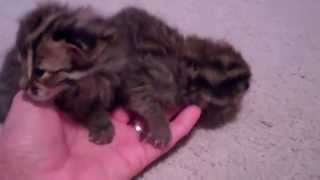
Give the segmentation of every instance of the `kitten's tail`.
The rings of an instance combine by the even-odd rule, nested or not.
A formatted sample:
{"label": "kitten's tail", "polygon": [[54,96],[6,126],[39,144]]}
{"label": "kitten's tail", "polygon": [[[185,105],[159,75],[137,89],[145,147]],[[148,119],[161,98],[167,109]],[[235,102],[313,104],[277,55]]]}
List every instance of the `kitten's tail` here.
{"label": "kitten's tail", "polygon": [[197,99],[195,103],[199,105],[205,109],[205,114],[211,114],[210,111],[221,115],[224,113],[229,115],[230,113],[225,112],[236,112],[240,104],[242,98],[244,94],[248,89],[250,85],[251,73],[249,65],[245,61],[240,53],[234,49],[231,45],[225,42],[217,42],[206,39],[202,39],[195,36],[186,37],[184,48],[183,58],[186,62],[186,67],[187,65],[189,79],[191,79],[190,91]]}

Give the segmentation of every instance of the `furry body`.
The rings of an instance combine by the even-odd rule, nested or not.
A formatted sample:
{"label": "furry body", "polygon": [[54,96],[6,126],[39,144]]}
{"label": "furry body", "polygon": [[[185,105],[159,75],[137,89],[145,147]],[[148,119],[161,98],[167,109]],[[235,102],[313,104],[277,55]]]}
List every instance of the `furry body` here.
{"label": "furry body", "polygon": [[[207,112],[213,111],[217,114],[223,113],[230,108],[239,105],[242,95],[248,90],[251,73],[249,67],[240,54],[231,45],[191,36],[184,37],[176,30],[170,27],[162,21],[143,10],[135,8],[126,8],[110,18],[103,18],[86,9],[71,10],[62,6],[52,4],[40,7],[29,14],[22,20],[15,49],[19,50],[21,57],[21,73],[17,70],[13,70],[22,79],[21,86],[35,102],[44,87],[43,94],[54,92],[53,97],[46,96],[45,102],[53,101],[62,110],[89,129],[91,140],[96,143],[102,144],[111,142],[114,132],[112,124],[105,115],[105,111],[110,111],[115,107],[121,105],[133,114],[144,117],[147,129],[144,134],[145,139],[156,147],[162,147],[169,143],[171,136],[168,124],[169,120],[165,118],[165,112],[170,108],[180,108],[190,104],[200,105]],[[6,93],[11,95],[4,100],[7,106],[10,100],[18,89],[16,77],[12,87],[1,83],[1,102]],[[5,67],[1,78],[5,77],[7,67]],[[1,115],[3,118],[7,107]],[[12,66],[12,62],[4,66]]]}

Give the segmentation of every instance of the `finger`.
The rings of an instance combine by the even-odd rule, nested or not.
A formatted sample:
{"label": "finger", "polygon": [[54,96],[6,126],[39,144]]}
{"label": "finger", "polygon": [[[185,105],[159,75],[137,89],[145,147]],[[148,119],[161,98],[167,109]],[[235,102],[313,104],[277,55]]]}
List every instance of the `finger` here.
{"label": "finger", "polygon": [[62,139],[63,134],[61,120],[57,112],[51,106],[43,107],[37,106],[24,99],[22,91],[20,92],[14,97],[13,102],[5,122],[3,126],[2,132],[3,136],[5,136],[4,140],[16,142],[19,141],[26,141],[27,137],[29,142],[39,144],[49,144],[53,142],[50,142],[58,138]]}
{"label": "finger", "polygon": [[147,165],[153,161],[158,158],[169,150],[181,139],[189,133],[198,120],[200,116],[201,112],[200,108],[192,105],[186,108],[170,123],[170,127],[172,134],[172,139],[168,147],[163,149],[157,149],[152,146],[149,144],[143,144],[142,146],[144,147],[145,151],[146,161],[146,165]]}
{"label": "finger", "polygon": [[178,141],[189,133],[199,119],[201,114],[201,109],[198,107],[193,105],[188,107],[179,114],[170,124],[170,126],[172,134],[172,139],[171,146],[172,146],[178,142],[176,141]]}
{"label": "finger", "polygon": [[40,107],[33,104],[25,100],[22,92],[19,92],[14,98],[12,105],[9,112],[2,130],[0,140],[3,148],[12,153],[17,152],[25,153],[31,155],[24,159],[30,158],[30,160],[36,157],[40,159],[51,159],[51,157],[56,161],[60,161],[62,157],[67,154],[64,141],[64,135],[62,126],[61,121],[57,112],[53,108],[49,107]]}
{"label": "finger", "polygon": [[119,108],[115,109],[112,113],[112,117],[113,117],[112,119],[122,123],[127,124],[129,121],[129,116],[127,112],[122,108]]}
{"label": "finger", "polygon": [[5,122],[4,127],[5,129],[9,129],[12,131],[16,131],[18,130],[25,131],[27,130],[32,132],[44,129],[53,129],[57,128],[60,124],[59,119],[60,119],[58,114],[53,107],[49,106],[41,107],[27,101],[24,97],[22,92],[18,92],[18,94],[14,97],[13,102]]}

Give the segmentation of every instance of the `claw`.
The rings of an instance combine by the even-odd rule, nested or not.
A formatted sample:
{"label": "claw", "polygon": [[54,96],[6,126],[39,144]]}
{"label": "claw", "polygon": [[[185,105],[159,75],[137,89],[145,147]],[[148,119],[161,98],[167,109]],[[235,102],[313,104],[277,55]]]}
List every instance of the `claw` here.
{"label": "claw", "polygon": [[166,134],[158,134],[150,132],[145,135],[147,136],[144,136],[144,141],[148,142],[149,143],[156,148],[157,148],[161,149],[166,147],[169,143],[171,138],[171,134],[170,133],[168,134],[164,133]]}

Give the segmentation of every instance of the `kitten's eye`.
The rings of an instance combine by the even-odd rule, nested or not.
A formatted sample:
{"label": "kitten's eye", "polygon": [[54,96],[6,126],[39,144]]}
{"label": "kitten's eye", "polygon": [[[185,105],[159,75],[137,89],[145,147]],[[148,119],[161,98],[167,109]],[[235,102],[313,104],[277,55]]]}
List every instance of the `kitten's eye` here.
{"label": "kitten's eye", "polygon": [[40,77],[44,75],[45,71],[45,70],[39,68],[35,68],[34,70],[34,74],[38,77]]}

